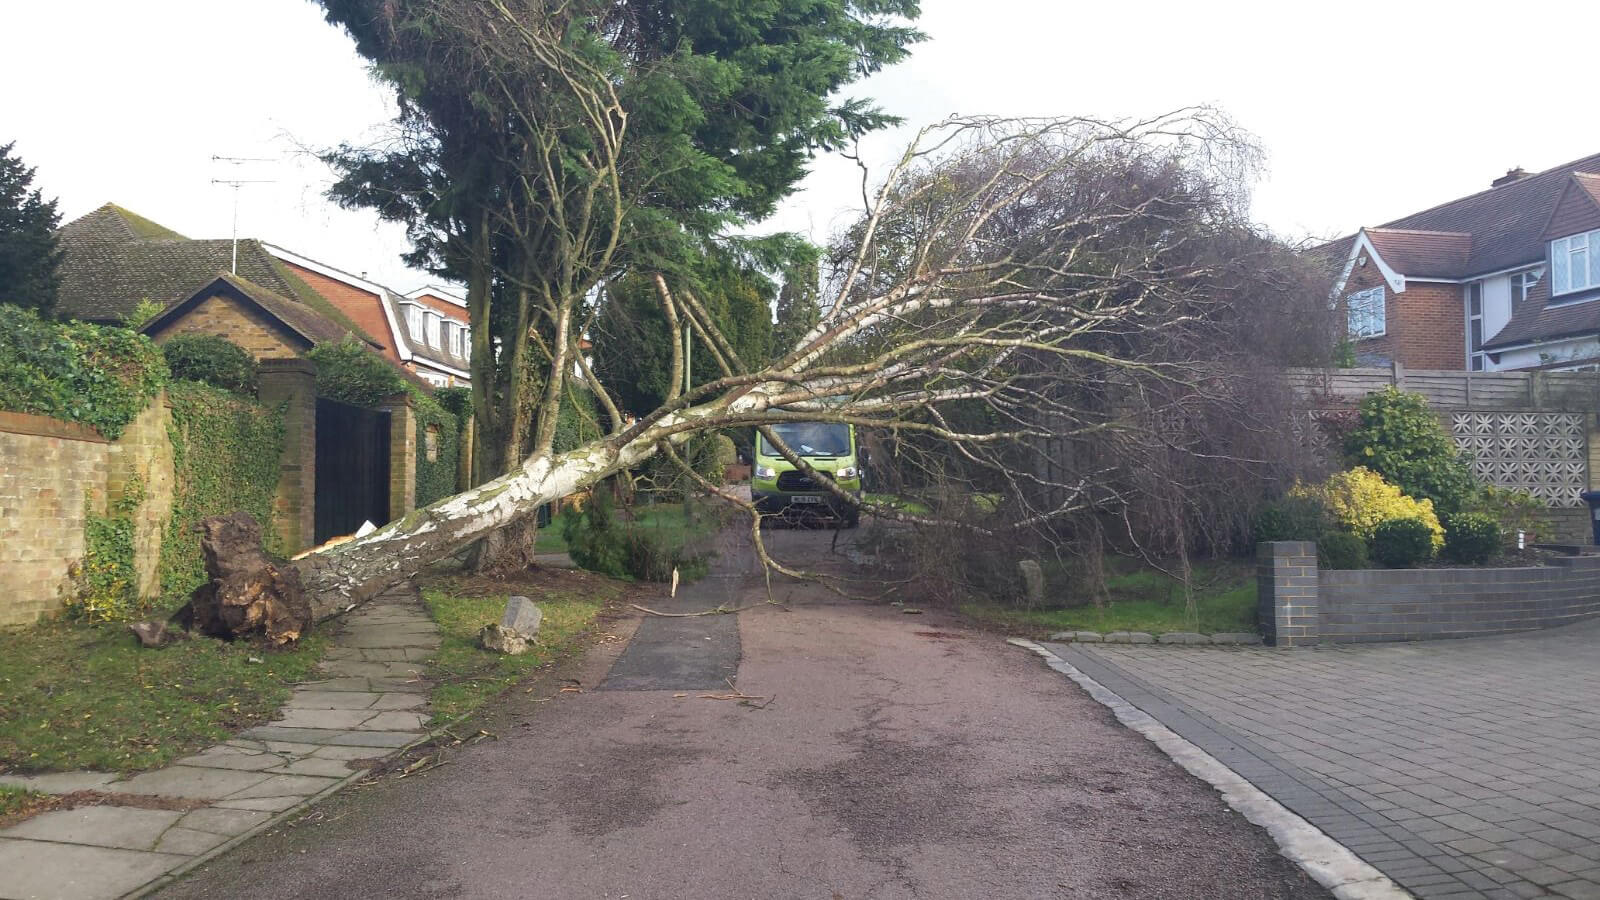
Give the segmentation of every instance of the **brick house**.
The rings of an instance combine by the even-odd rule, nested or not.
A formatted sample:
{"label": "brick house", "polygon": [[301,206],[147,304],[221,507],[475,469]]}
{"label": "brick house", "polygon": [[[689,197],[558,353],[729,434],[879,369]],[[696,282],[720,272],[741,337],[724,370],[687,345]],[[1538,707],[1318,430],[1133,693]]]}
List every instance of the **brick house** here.
{"label": "brick house", "polygon": [[1339,265],[1333,295],[1340,308],[1359,364],[1476,371],[1531,369],[1586,369],[1600,367],[1600,294],[1600,157],[1599,153],[1533,175],[1517,168],[1494,180],[1489,189],[1374,227],[1369,227],[1324,247]]}
{"label": "brick house", "polygon": [[430,286],[402,295],[377,283],[278,246],[263,243],[263,250],[382,344],[385,357],[436,387],[470,384],[470,326],[465,301],[447,289]]}
{"label": "brick house", "polygon": [[178,334],[195,333],[220,335],[240,346],[258,360],[297,358],[320,343],[338,343],[351,332],[306,305],[226,272],[218,272],[213,279],[186,298],[169,306],[139,329],[159,344]]}

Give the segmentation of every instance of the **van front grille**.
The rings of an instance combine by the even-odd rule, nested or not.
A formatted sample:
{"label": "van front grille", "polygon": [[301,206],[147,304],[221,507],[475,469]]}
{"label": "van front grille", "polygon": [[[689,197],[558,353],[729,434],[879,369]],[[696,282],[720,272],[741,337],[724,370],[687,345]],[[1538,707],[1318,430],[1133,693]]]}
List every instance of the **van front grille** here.
{"label": "van front grille", "polygon": [[777,482],[778,490],[793,492],[818,490],[818,486],[811,478],[802,472],[791,470],[780,473]]}

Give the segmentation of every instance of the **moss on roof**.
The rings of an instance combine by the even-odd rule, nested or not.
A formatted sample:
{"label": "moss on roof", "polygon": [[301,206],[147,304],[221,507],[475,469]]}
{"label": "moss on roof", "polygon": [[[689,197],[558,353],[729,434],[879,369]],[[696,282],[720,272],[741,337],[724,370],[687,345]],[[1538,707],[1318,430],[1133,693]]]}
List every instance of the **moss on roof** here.
{"label": "moss on roof", "polygon": [[116,204],[109,203],[102,207],[113,211],[122,217],[135,237],[142,239],[164,239],[187,240],[185,236]]}
{"label": "moss on roof", "polygon": [[318,292],[280,260],[264,250],[260,250],[269,260],[274,271],[282,280],[288,289],[286,293],[311,307],[326,317],[344,326],[346,330],[370,343],[375,343],[379,346],[386,346],[379,336],[369,335],[335,305]]}

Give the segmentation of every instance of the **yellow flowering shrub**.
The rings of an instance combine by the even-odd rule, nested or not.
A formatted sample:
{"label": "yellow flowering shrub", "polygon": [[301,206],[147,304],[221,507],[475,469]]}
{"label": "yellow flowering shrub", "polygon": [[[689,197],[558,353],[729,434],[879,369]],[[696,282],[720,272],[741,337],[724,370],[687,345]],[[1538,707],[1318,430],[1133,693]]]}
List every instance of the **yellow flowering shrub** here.
{"label": "yellow flowering shrub", "polygon": [[1322,500],[1337,523],[1370,542],[1379,523],[1389,520],[1415,517],[1426,523],[1433,535],[1433,544],[1436,551],[1444,545],[1444,532],[1430,499],[1412,499],[1377,473],[1363,467],[1357,467],[1333,474],[1320,485],[1296,485],[1290,492],[1291,496],[1312,497]]}

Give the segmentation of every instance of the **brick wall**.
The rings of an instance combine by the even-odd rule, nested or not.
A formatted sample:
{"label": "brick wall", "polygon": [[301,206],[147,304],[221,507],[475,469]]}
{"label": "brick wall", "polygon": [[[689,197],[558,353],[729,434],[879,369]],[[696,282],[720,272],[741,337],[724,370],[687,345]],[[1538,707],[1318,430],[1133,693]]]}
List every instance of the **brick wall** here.
{"label": "brick wall", "polygon": [[119,500],[135,478],[143,486],[144,500],[133,513],[136,584],[141,597],[152,598],[160,594],[159,564],[161,544],[174,502],[175,477],[173,451],[168,433],[172,415],[163,395],[140,413],[115,442],[108,442],[91,428],[50,418],[11,412],[0,412],[0,586],[0,625],[28,624],[59,609],[71,590],[70,570],[85,557],[85,516],[105,514],[109,501]]}
{"label": "brick wall", "polygon": [[1404,293],[1397,294],[1387,287],[1375,264],[1353,269],[1345,288],[1346,295],[1372,287],[1385,286],[1385,335],[1355,342],[1357,353],[1379,356],[1412,368],[1446,369],[1459,371],[1465,369],[1465,315],[1461,285],[1408,282]]}
{"label": "brick wall", "polygon": [[106,476],[106,495],[108,502],[121,498],[130,482],[137,479],[144,491],[144,500],[133,515],[136,584],[141,597],[156,597],[161,591],[159,568],[161,545],[175,500],[175,461],[169,431],[172,420],[170,408],[163,396],[139,414],[118,439],[107,447]]}
{"label": "brick wall", "polygon": [[84,529],[86,512],[104,513],[108,443],[90,428],[45,417],[0,411],[0,586],[0,625],[28,624],[59,608],[70,586],[69,568],[83,558],[85,550]]}
{"label": "brick wall", "polygon": [[258,360],[298,357],[301,351],[300,342],[289,335],[283,328],[255,309],[247,307],[230,297],[219,295],[207,298],[176,321],[150,335],[158,344],[177,334],[188,333],[216,334],[226,338],[242,347]]}
{"label": "brick wall", "polygon": [[1258,591],[1258,622],[1266,642],[1275,646],[1290,647],[1312,645],[1317,642],[1319,626],[1317,557],[1315,543],[1300,541],[1263,542],[1258,546],[1257,565]]}
{"label": "brick wall", "polygon": [[[1282,648],[1326,643],[1360,643],[1476,637],[1536,630],[1569,624],[1600,616],[1600,555],[1558,556],[1548,565],[1527,567],[1342,570],[1316,570],[1315,545],[1302,542],[1263,543],[1258,547],[1259,616],[1266,641]],[[1308,582],[1304,576],[1308,561],[1313,577]]]}

